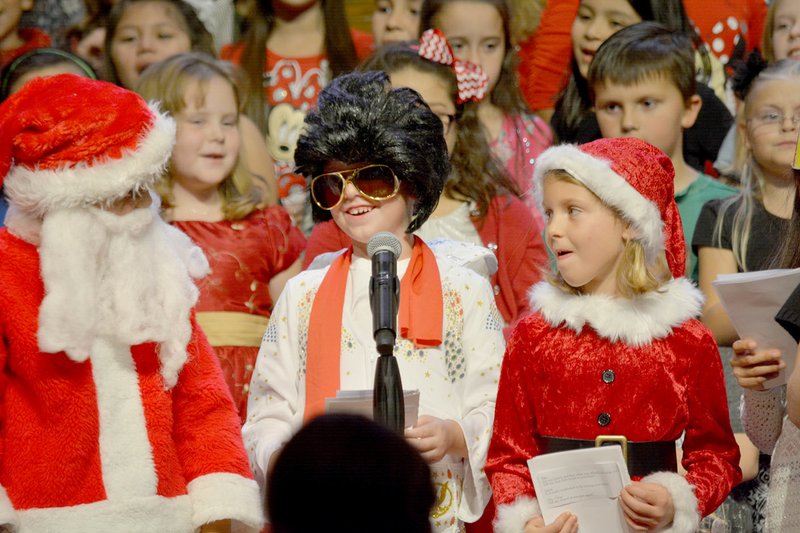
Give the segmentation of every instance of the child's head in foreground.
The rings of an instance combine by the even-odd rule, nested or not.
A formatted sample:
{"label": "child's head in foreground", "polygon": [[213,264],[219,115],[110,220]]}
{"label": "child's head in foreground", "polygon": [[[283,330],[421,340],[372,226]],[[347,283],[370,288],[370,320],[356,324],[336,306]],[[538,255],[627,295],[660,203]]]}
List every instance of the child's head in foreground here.
{"label": "child's head in foreground", "polygon": [[[330,414],[315,418],[300,430],[280,452],[268,481],[267,500],[272,528],[275,533],[296,533],[312,531],[346,531],[352,533],[379,531],[389,533],[430,532],[429,512],[434,502],[434,493],[429,468],[418,452],[407,443],[404,438],[389,429],[361,416],[346,414]],[[315,502],[313,511],[309,512],[308,502]]]}

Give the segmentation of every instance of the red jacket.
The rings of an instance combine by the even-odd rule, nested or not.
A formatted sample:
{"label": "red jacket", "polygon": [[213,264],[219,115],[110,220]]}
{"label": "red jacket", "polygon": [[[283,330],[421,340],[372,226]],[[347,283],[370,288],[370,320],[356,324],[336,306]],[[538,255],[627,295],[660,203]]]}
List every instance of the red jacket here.
{"label": "red jacket", "polygon": [[[489,206],[486,218],[483,222],[473,219],[474,224],[484,245],[496,254],[498,261],[498,270],[491,278],[497,306],[507,324],[512,325],[519,319],[529,313],[527,292],[530,287],[542,279],[542,271],[548,266],[548,256],[544,242],[536,227],[529,209],[518,198],[508,195],[495,197]],[[349,237],[336,226],[335,222],[331,220],[315,225],[307,244],[304,260],[305,269],[315,257],[323,253],[336,251],[351,245]]]}
{"label": "red jacket", "polygon": [[533,313],[518,323],[508,343],[502,367],[495,412],[493,435],[485,468],[502,523],[495,523],[496,531],[511,531],[539,513],[527,460],[541,453],[535,436],[546,436],[594,440],[599,435],[623,435],[632,441],[673,441],[684,435],[682,463],[688,474],[658,472],[647,475],[643,481],[661,484],[670,492],[675,510],[674,522],[662,531],[669,533],[694,533],[699,517],[713,512],[741,479],[738,447],[730,427],[721,359],[713,336],[695,317],[701,309],[702,295],[689,281],[682,277],[632,300],[601,295],[571,295],[547,283],[539,283],[531,292]]}
{"label": "red jacket", "polygon": [[188,349],[189,356],[173,389],[165,387],[156,350],[152,343],[129,347],[107,339],[96,339],[88,361],[77,363],[62,353],[40,353],[37,342],[38,312],[44,295],[37,248],[2,229],[0,233],[0,364],[3,370],[0,376],[0,524],[16,524],[20,533],[60,531],[107,532],[159,531],[188,533],[203,524],[228,517],[254,527],[260,526],[262,510],[257,485],[252,478],[240,434],[239,420],[212,349],[195,323]]}

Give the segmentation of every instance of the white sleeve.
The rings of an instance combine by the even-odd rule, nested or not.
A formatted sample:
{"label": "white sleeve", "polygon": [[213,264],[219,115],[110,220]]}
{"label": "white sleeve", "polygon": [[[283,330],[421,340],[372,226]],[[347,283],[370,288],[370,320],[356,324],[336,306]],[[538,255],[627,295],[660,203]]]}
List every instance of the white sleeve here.
{"label": "white sleeve", "polygon": [[[258,354],[251,380],[248,402],[247,419],[242,429],[243,438],[254,476],[265,493],[267,470],[271,455],[286,443],[302,424],[305,398],[305,347],[301,345],[301,329],[308,327],[307,320],[301,320],[299,299],[304,297],[308,291],[293,278],[287,284],[274,308]],[[304,343],[307,335],[302,335]]]}
{"label": "white sleeve", "polygon": [[463,299],[464,323],[462,343],[467,366],[466,377],[461,383],[461,419],[457,421],[462,428],[468,450],[463,491],[458,517],[465,521],[473,521],[480,517],[491,496],[490,486],[484,470],[493,425],[495,404],[501,364],[505,346],[502,330],[504,322],[496,306],[491,286],[485,278],[475,274],[459,278],[455,284],[460,286]]}
{"label": "white sleeve", "polygon": [[777,440],[780,435],[785,411],[785,385],[764,391],[753,391],[745,388],[740,404],[742,425],[746,434],[757,448],[763,453],[772,454]]}

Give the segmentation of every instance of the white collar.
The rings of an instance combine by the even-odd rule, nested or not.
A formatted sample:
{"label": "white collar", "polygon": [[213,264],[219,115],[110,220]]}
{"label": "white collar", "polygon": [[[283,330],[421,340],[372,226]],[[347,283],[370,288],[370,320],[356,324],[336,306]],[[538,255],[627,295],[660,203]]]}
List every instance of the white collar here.
{"label": "white collar", "polygon": [[682,277],[670,281],[660,289],[631,298],[615,298],[605,295],[579,295],[569,294],[547,282],[541,282],[533,286],[529,293],[531,308],[540,312],[551,326],[556,327],[563,325],[579,333],[587,323],[601,336],[613,342],[618,340],[635,347],[642,346],[669,335],[673,328],[700,314],[704,296],[688,279]]}

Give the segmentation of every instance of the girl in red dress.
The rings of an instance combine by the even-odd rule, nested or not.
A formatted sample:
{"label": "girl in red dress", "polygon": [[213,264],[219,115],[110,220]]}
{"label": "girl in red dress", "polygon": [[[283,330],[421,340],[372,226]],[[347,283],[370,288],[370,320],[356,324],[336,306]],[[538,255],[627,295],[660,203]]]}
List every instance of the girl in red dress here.
{"label": "girl in red dress", "polygon": [[226,379],[243,421],[246,413],[247,394],[257,352],[273,306],[287,279],[300,271],[300,256],[306,241],[282,207],[256,208],[259,197],[250,175],[240,164],[240,135],[238,126],[242,100],[232,65],[200,54],[182,54],[168,59],[147,70],[138,83],[139,92],[147,99],[159,100],[161,108],[175,117],[177,124],[177,139],[168,173],[159,185],[166,219],[191,237],[207,255],[212,273],[201,282],[197,318],[220,359]]}
{"label": "girl in red dress", "polygon": [[[681,224],[673,192],[674,171],[667,156],[645,141],[633,138],[612,138],[581,145],[564,145],[547,150],[538,160],[534,178],[542,199],[548,245],[557,259],[558,274],[549,282],[538,283],[530,292],[533,314],[519,322],[509,340],[501,373],[493,433],[486,467],[498,509],[495,531],[565,533],[578,530],[577,518],[565,512],[550,524],[544,525],[526,460],[543,453],[593,446],[598,436],[625,436],[629,472],[635,481],[621,490],[619,501],[627,523],[636,530],[693,533],[701,517],[715,510],[741,478],[738,448],[730,428],[721,362],[713,336],[697,319],[703,297],[684,276],[685,250]],[[684,476],[677,473],[676,441],[682,437]]]}

